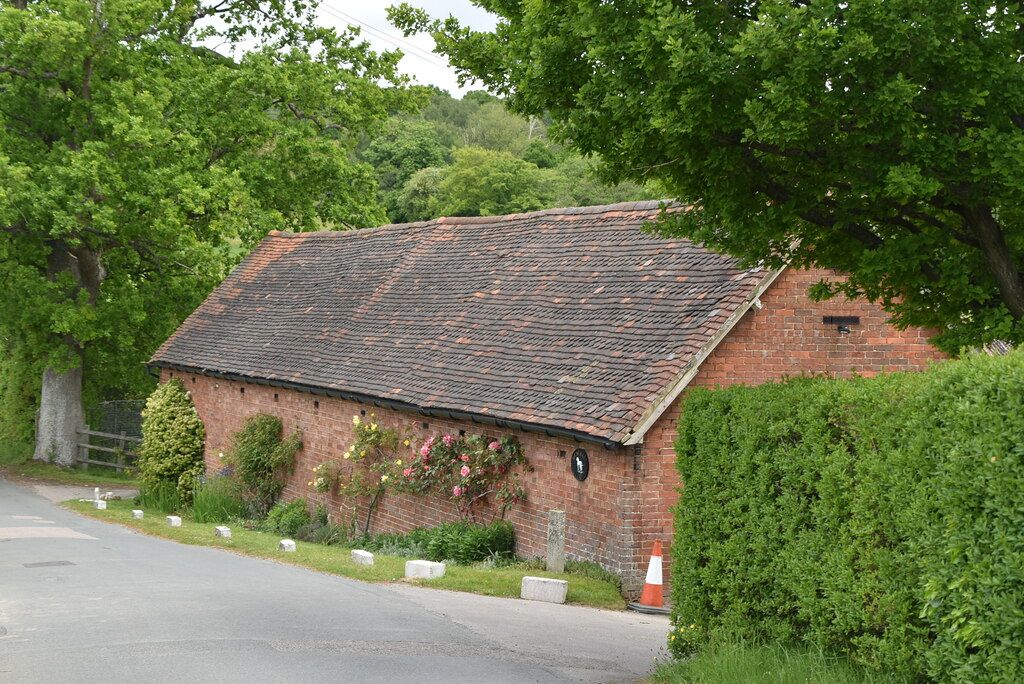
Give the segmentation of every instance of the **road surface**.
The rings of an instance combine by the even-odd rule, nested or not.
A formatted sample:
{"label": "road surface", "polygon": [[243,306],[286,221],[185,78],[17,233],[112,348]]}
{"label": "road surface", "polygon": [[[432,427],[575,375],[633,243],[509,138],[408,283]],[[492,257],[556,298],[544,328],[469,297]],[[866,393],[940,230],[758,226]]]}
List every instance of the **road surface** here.
{"label": "road surface", "polygon": [[640,680],[662,654],[669,622],[663,617],[494,598],[408,586],[368,584],[219,550],[178,544],[77,515],[28,490],[0,479],[0,682],[512,682],[612,682]]}

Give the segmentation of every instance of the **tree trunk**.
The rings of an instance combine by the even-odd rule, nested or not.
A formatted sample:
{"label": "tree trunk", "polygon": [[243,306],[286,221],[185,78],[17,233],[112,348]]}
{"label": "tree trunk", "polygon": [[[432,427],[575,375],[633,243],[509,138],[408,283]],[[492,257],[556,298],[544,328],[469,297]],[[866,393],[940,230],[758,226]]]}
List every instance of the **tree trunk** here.
{"label": "tree trunk", "polygon": [[85,426],[85,419],[82,401],[82,367],[80,366],[61,373],[48,367],[43,374],[34,459],[52,462],[64,466],[71,466],[76,462],[78,437],[77,430]]}
{"label": "tree trunk", "polygon": [[[84,353],[82,346],[70,336],[65,336],[63,342],[67,350],[70,370],[46,369],[43,374],[34,459],[53,462],[65,466],[73,466],[77,459],[78,429],[85,427],[85,415],[82,400]],[[96,306],[104,273],[99,253],[82,244],[73,250],[62,240],[49,241],[50,252],[47,257],[47,271],[50,281],[57,281],[61,274],[71,274],[75,288],[70,294],[75,298],[83,290],[88,294],[90,306]]]}
{"label": "tree trunk", "polygon": [[1006,241],[1002,230],[988,206],[970,208],[966,214],[974,229],[979,241],[982,253],[999,290],[1002,299],[1013,317],[1018,320],[1024,319],[1024,281]]}

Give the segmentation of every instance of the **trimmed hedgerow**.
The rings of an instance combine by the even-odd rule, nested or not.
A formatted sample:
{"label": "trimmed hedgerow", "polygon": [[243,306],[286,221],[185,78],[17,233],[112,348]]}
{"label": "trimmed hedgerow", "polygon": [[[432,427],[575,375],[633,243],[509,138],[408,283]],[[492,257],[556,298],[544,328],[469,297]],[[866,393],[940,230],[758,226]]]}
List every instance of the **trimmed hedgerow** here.
{"label": "trimmed hedgerow", "polygon": [[802,642],[847,655],[861,664],[912,678],[925,676],[944,681],[1024,681],[1024,450],[1024,352],[997,358],[979,356],[939,365],[928,371],[845,381],[802,379],[750,388],[693,391],[685,401],[677,439],[678,469],[685,485],[676,513],[676,537],[673,549],[673,652],[680,656],[720,639]]}
{"label": "trimmed hedgerow", "polygon": [[179,379],[172,379],[157,387],[147,400],[142,416],[142,442],[139,450],[138,467],[142,490],[153,490],[169,486],[176,487],[178,497],[184,504],[191,501],[199,477],[204,471],[204,454],[205,429],[183,384]]}

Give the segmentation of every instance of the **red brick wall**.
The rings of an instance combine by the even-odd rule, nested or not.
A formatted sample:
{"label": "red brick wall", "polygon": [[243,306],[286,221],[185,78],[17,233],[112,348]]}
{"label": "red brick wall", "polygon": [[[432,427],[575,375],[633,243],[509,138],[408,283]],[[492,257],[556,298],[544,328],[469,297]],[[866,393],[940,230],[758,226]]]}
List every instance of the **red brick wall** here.
{"label": "red brick wall", "polygon": [[[808,288],[823,278],[837,278],[833,273],[821,270],[802,271],[786,270],[761,297],[763,309],[752,308],[705,361],[690,386],[723,386],[737,384],[756,384],[804,374],[825,374],[836,377],[848,377],[855,374],[870,376],[885,371],[920,369],[946,356],[928,344],[928,331],[917,329],[900,331],[887,324],[887,315],[878,307],[867,302],[838,299],[817,303],[807,297]],[[668,562],[668,543],[672,540],[673,524],[670,508],[678,499],[679,480],[675,467],[674,441],[681,400],[676,400],[645,436],[642,458],[642,491],[641,528],[637,535],[638,549],[637,565],[643,566],[655,538],[663,541]],[[824,325],[822,316],[860,316],[860,324],[852,326],[850,334],[840,334],[836,325]]]}
{"label": "red brick wall", "polygon": [[[518,553],[526,557],[545,555],[547,510],[566,510],[566,550],[570,558],[592,560],[622,575],[629,592],[639,592],[654,539],[665,543],[666,561],[673,528],[670,510],[679,489],[672,444],[679,415],[678,400],[648,431],[634,471],[634,448],[609,449],[568,439],[421,416],[329,397],[176,372],[184,380],[207,430],[207,466],[212,472],[220,468],[218,453],[228,449],[231,436],[249,415],[264,411],[281,417],[287,430],[302,429],[304,446],[285,491],[285,498],[304,497],[312,503],[326,503],[335,522],[347,523],[355,513],[361,523],[365,509],[351,510],[338,494],[318,494],[308,486],[314,465],[330,460],[347,465],[340,457],[352,440],[352,417],[366,410],[382,425],[412,431],[419,441],[429,435],[462,430],[494,437],[513,433],[521,442],[534,471],[522,477],[530,499],[508,514],[517,531]],[[764,309],[750,311],[704,363],[691,385],[753,384],[804,373],[825,373],[836,376],[869,375],[882,371],[920,368],[944,356],[928,345],[924,330],[897,331],[886,323],[886,315],[878,307],[862,302],[811,302],[806,294],[808,287],[829,274],[822,271],[787,271],[761,297]],[[455,519],[449,504],[424,497],[387,493],[374,519],[373,532],[402,531]],[[581,445],[590,453],[590,478],[580,484],[569,471],[569,455]],[[862,321],[847,336],[821,321],[824,315],[858,315]]]}
{"label": "red brick wall", "polygon": [[[422,416],[308,393],[179,372],[172,373],[184,381],[207,431],[206,456],[208,472],[220,470],[219,453],[228,451],[231,435],[239,429],[247,417],[256,413],[269,413],[281,417],[286,431],[301,429],[304,445],[284,492],[284,499],[300,498],[327,505],[333,522],[347,524],[355,513],[360,530],[365,519],[365,501],[358,502],[358,510],[351,510],[351,501],[334,493],[317,493],[309,486],[314,466],[329,460],[348,468],[341,455],[353,440],[353,417],[364,411],[381,425],[416,434],[413,446],[407,449],[409,457],[425,436],[464,431],[494,437],[510,434],[518,438],[534,471],[521,474],[528,495],[528,501],[513,508],[507,516],[517,530],[517,552],[526,558],[546,555],[547,512],[552,509],[566,510],[566,551],[569,558],[592,560],[615,572],[622,572],[622,560],[632,558],[635,506],[627,505],[639,495],[632,473],[632,451],[622,448],[611,450],[602,446],[528,432]],[[452,505],[435,499],[389,492],[384,496],[373,519],[372,532],[406,531],[419,526],[431,526],[456,518]],[[590,477],[581,483],[571,475],[569,461],[573,450],[583,446],[590,456]],[[165,369],[163,379],[173,374]]]}

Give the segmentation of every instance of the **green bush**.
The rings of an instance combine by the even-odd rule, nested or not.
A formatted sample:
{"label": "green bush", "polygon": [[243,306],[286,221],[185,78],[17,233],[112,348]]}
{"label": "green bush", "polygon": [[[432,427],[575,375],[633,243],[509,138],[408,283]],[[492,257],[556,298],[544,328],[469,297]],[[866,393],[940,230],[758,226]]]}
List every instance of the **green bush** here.
{"label": "green bush", "polygon": [[168,482],[177,488],[179,498],[186,503],[190,501],[198,478],[204,471],[204,451],[205,429],[180,379],[173,379],[158,386],[147,400],[143,413],[142,431],[143,437],[139,452],[138,467],[142,490],[151,490]]}
{"label": "green bush", "polygon": [[513,526],[506,521],[497,521],[489,525],[478,525],[461,521],[444,524],[433,528],[418,528],[405,535],[393,534],[383,534],[359,541],[364,548],[389,555],[408,556],[417,556],[436,561],[449,561],[459,564],[469,564],[495,557],[510,557],[514,555],[515,542]]}
{"label": "green bush", "polygon": [[263,526],[266,531],[275,532],[290,537],[296,537],[300,529],[311,525],[312,521],[306,500],[301,498],[286,502],[278,502],[269,512]]}
{"label": "green bush", "polygon": [[241,430],[235,433],[227,459],[234,467],[245,488],[245,494],[251,516],[258,519],[265,517],[283,490],[286,476],[292,472],[296,454],[301,448],[301,438],[298,431],[282,440],[283,427],[280,419],[272,415],[257,414],[247,419]]}
{"label": "green bush", "polygon": [[805,643],[826,651],[845,653],[858,663],[899,676],[918,677],[925,673],[941,681],[1024,681],[1024,487],[1024,352],[998,358],[979,356],[939,365],[928,371],[845,381],[802,379],[756,387],[692,391],[684,402],[677,441],[678,467],[684,486],[676,512],[672,591],[674,624],[685,631],[670,643],[676,656],[728,639]]}
{"label": "green bush", "polygon": [[243,492],[239,482],[229,477],[215,477],[198,486],[195,491],[192,504],[192,516],[194,521],[202,523],[221,523],[244,518],[247,512],[247,506],[243,496]]}

